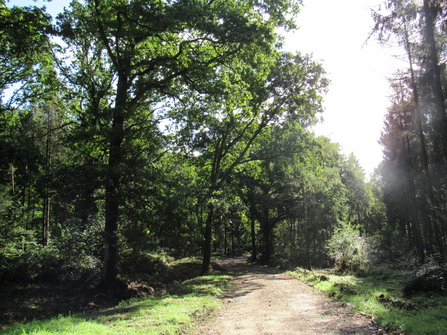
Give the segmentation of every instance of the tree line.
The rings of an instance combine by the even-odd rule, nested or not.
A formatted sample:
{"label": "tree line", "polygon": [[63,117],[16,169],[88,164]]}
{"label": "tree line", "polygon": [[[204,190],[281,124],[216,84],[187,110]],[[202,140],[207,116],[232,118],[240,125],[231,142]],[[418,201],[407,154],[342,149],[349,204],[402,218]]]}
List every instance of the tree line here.
{"label": "tree line", "polygon": [[373,13],[376,24],[373,32],[379,41],[397,46],[402,53],[400,57],[404,60],[405,64],[390,81],[392,90],[391,105],[386,116],[384,129],[381,138],[381,143],[384,149],[384,160],[380,167],[380,172],[384,195],[383,199],[386,205],[389,228],[397,238],[403,241],[396,252],[401,253],[410,252],[422,262],[432,259],[445,260],[446,250],[446,210],[447,124],[445,100],[446,85],[445,58],[445,38],[447,18],[446,5],[443,1],[425,0],[420,2],[408,1],[386,1],[381,9]]}
{"label": "tree line", "polygon": [[[0,212],[1,278],[11,281],[24,276],[70,278],[79,276],[85,271],[100,271],[99,289],[112,293],[119,277],[120,265],[127,257],[165,250],[176,256],[203,255],[202,274],[209,272],[212,253],[250,253],[253,260],[311,267],[338,264],[342,270],[363,268],[364,260],[350,266],[347,258],[362,254],[366,245],[350,243],[370,238],[376,259],[392,259],[397,248],[403,254],[417,245],[425,252],[442,252],[445,245],[445,228],[442,222],[442,183],[437,187],[435,181],[443,180],[443,136],[438,119],[421,113],[430,171],[425,172],[422,158],[411,165],[404,154],[411,149],[414,154],[418,138],[416,130],[404,133],[409,142],[398,142],[404,149],[391,160],[392,136],[402,138],[390,126],[414,124],[400,116],[395,123],[388,122],[382,138],[386,156],[380,172],[368,183],[355,157],[342,155],[339,146],[326,138],[315,136],[311,128],[318,120],[328,83],[323,66],[308,55],[280,51],[284,37],[277,32],[296,29],[295,20],[301,2],[293,0],[272,1],[184,0],[175,1],[109,0],[74,1],[53,21],[44,9],[33,6],[9,7],[1,0],[0,79],[2,101],[0,109]],[[390,232],[406,236],[408,244],[397,245],[389,240]],[[407,88],[411,81],[400,80],[401,98],[410,98]],[[385,34],[384,18],[377,16],[377,31]],[[395,115],[415,104],[408,102],[395,108]],[[401,165],[409,169],[402,175],[393,170]],[[435,16],[432,27],[440,29],[440,16]],[[419,89],[420,94],[429,94],[429,86]],[[415,68],[414,83],[422,73]],[[429,67],[430,61],[420,62]]]}

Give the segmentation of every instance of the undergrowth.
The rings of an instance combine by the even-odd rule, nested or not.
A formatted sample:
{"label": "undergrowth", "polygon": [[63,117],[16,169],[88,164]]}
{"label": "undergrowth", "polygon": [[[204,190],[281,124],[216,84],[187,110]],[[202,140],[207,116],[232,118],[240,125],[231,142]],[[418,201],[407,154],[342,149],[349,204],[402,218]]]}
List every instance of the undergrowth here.
{"label": "undergrowth", "polygon": [[353,311],[365,313],[381,328],[389,332],[395,331],[407,335],[447,335],[447,297],[440,295],[430,297],[421,295],[410,298],[404,298],[402,291],[403,283],[406,279],[400,272],[389,270],[382,270],[364,277],[358,277],[350,275],[339,275],[325,272],[311,271],[298,269],[290,273],[295,277],[324,292],[330,297],[334,298],[353,307]]}
{"label": "undergrowth", "polygon": [[231,282],[231,277],[215,270],[211,275],[188,280],[172,293],[163,295],[129,299],[112,308],[102,310],[89,314],[78,314],[67,316],[61,316],[50,319],[29,322],[5,329],[0,334],[20,335],[73,334],[79,335],[94,334],[124,334],[128,335],[147,334],[177,334],[192,328],[198,320],[209,317],[220,304],[219,300],[216,296],[229,287]]}

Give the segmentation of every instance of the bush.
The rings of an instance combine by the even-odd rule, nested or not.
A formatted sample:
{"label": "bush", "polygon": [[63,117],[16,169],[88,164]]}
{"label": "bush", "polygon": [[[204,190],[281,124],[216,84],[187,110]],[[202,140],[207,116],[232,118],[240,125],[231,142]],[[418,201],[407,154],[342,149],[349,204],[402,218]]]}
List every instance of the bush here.
{"label": "bush", "polygon": [[50,279],[57,277],[59,271],[57,270],[61,267],[62,262],[59,256],[58,250],[53,246],[44,247],[35,243],[25,251],[21,250],[7,255],[3,255],[3,261],[0,265],[0,279],[4,282],[25,282]]}
{"label": "bush", "polygon": [[86,274],[90,275],[97,272],[100,265],[100,261],[99,255],[101,250],[100,235],[95,227],[90,226],[82,232],[73,225],[68,225],[62,229],[62,236],[51,239],[49,246],[44,246],[36,242],[32,235],[23,231],[13,232],[16,236],[10,238],[10,241],[0,240],[0,246],[4,246],[0,251],[0,281],[9,283],[20,282],[34,282],[43,281],[52,282],[81,280]]}
{"label": "bush", "polygon": [[351,273],[361,274],[366,272],[369,264],[368,253],[368,245],[365,239],[360,236],[359,230],[348,223],[342,223],[339,229],[336,230],[328,244],[329,255],[334,261],[337,272],[344,273],[344,274]]}
{"label": "bush", "polygon": [[151,282],[157,279],[161,281],[169,281],[169,278],[161,278],[161,276],[167,276],[168,272],[167,260],[162,257],[158,257],[147,253],[136,253],[129,251],[121,253],[119,268],[121,275],[131,280],[134,279],[145,280],[143,281]]}
{"label": "bush", "polygon": [[73,281],[79,280],[83,277],[85,273],[91,273],[99,270],[101,265],[102,249],[103,244],[101,226],[98,222],[92,221],[90,225],[84,229],[79,229],[79,222],[78,225],[75,219],[70,222],[67,222],[66,226],[62,229],[62,236],[55,241],[59,250],[60,257],[64,262],[59,274],[59,279]]}
{"label": "bush", "polygon": [[420,293],[426,294],[430,296],[437,295],[442,295],[446,293],[447,283],[447,265],[439,265],[431,263],[428,263],[421,267],[420,267],[406,284],[403,290],[404,296],[409,296]]}

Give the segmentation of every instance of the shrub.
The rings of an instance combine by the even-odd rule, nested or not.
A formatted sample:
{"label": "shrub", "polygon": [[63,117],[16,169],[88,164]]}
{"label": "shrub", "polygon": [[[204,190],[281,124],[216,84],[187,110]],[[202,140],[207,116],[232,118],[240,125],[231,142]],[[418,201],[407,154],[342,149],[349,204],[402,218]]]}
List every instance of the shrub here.
{"label": "shrub", "polygon": [[40,280],[44,280],[48,278],[54,278],[57,274],[62,262],[59,256],[58,250],[53,246],[46,247],[36,244],[34,244],[25,251],[11,253],[7,255],[3,255],[4,263],[0,265],[0,279],[5,282],[16,282]]}
{"label": "shrub", "polygon": [[431,263],[427,263],[419,268],[406,284],[403,290],[403,294],[406,296],[410,296],[414,294],[421,293],[426,294],[430,296],[434,295],[445,294],[447,285],[447,265],[439,265]]}
{"label": "shrub", "polygon": [[359,274],[363,273],[367,270],[369,262],[368,257],[368,245],[365,239],[360,234],[359,230],[355,227],[348,223],[342,223],[339,229],[336,230],[328,244],[329,256],[334,260],[336,269],[339,273],[354,273]]}
{"label": "shrub", "polygon": [[97,228],[90,226],[84,230],[80,229],[73,224],[67,226],[61,229],[62,234],[51,239],[49,245],[44,246],[36,242],[36,238],[30,234],[24,231],[18,230],[11,233],[10,241],[5,240],[0,240],[0,272],[0,281],[9,283],[20,282],[30,282],[45,281],[50,282],[67,281],[75,281],[80,280],[87,275],[89,276],[97,271],[100,266],[100,259],[98,256],[101,250],[100,235]]}

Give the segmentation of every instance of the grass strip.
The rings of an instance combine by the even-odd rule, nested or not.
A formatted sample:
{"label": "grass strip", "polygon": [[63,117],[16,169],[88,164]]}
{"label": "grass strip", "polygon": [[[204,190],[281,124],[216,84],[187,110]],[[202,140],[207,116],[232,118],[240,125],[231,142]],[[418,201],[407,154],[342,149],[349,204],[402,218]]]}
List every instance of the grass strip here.
{"label": "grass strip", "polygon": [[177,334],[194,328],[194,324],[199,320],[210,316],[219,307],[220,302],[217,296],[230,286],[232,277],[218,272],[208,276],[200,277],[185,282],[173,293],[160,296],[153,296],[146,298],[127,300],[112,308],[101,310],[95,313],[63,316],[46,320],[40,320],[18,325],[2,330],[0,334],[19,335],[74,334],[78,335],[97,334],[107,335],[112,334],[135,335],[140,334]]}
{"label": "grass strip", "polygon": [[383,272],[364,277],[358,277],[350,275],[339,275],[301,269],[297,269],[290,273],[296,278],[304,281],[315,288],[326,293],[330,297],[334,298],[353,307],[353,312],[361,312],[371,316],[375,323],[388,332],[393,331],[407,335],[447,335],[447,297],[443,296],[432,297],[420,296],[405,300],[402,294],[402,275],[395,271]]}

